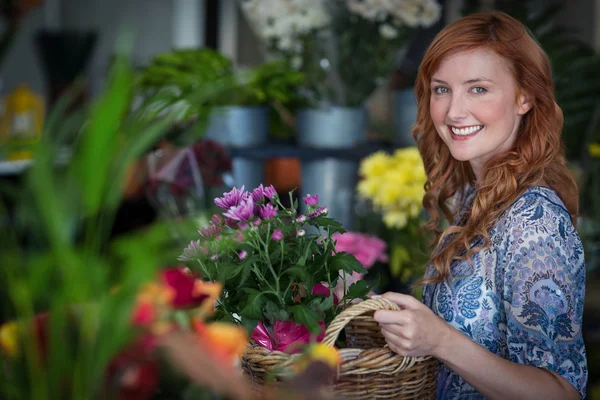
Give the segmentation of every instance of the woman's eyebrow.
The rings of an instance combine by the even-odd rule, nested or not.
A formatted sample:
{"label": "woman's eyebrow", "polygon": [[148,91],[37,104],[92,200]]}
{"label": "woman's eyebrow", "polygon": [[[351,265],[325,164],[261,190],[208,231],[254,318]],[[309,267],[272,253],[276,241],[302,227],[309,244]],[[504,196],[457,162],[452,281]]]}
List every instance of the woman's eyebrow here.
{"label": "woman's eyebrow", "polygon": [[[488,78],[484,77],[476,77],[478,78],[470,79],[464,82],[464,84],[471,84],[480,82],[484,82],[495,83],[494,81]],[[432,78],[431,82],[438,83],[448,85],[448,83],[440,79],[436,78]]]}

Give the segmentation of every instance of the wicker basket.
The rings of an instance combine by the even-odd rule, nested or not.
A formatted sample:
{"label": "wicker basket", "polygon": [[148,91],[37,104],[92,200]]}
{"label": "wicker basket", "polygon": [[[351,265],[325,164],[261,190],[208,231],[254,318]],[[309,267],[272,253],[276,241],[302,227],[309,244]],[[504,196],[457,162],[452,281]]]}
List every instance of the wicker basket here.
{"label": "wicker basket", "polygon": [[[345,328],[348,348],[339,349],[343,361],[339,368],[338,375],[332,389],[334,396],[347,399],[435,399],[438,368],[438,361],[432,357],[406,357],[398,355],[385,346],[385,341],[380,332],[379,325],[371,317],[376,310],[399,310],[398,306],[387,299],[372,299],[356,304],[340,313],[328,327],[323,342],[333,347],[341,331]],[[258,387],[268,381],[281,379],[280,372],[285,371],[293,364],[297,356],[275,351],[270,351],[258,345],[249,346],[243,358],[242,363],[245,372]]]}

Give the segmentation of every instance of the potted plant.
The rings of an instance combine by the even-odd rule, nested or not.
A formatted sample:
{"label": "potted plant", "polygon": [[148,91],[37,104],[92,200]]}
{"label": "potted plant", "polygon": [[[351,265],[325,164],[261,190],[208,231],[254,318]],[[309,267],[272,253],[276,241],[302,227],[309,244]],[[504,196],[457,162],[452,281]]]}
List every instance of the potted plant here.
{"label": "potted plant", "polygon": [[[231,61],[220,53],[210,49],[189,49],[173,51],[156,56],[152,62],[141,74],[139,81],[140,92],[144,95],[143,105],[152,117],[158,115],[167,108],[176,108],[184,121],[210,114],[206,131],[207,137],[232,147],[251,147],[265,144],[269,139],[270,109],[273,104],[286,104],[295,96],[295,88],[303,79],[302,74],[291,69],[286,61],[278,60],[262,64],[254,68],[243,71],[235,71]],[[235,184],[242,185],[256,186],[264,180],[264,162],[241,158],[237,158],[232,161]],[[215,95],[202,97],[202,102],[196,101],[197,93],[211,92],[216,86],[220,89]]]}
{"label": "potted plant", "polygon": [[[296,118],[296,134],[299,145],[311,148],[344,149],[357,146],[367,138],[368,117],[364,102],[392,70],[399,52],[406,46],[414,29],[433,25],[441,16],[441,6],[434,0],[401,1],[313,0],[308,2],[300,0],[244,0],[242,4],[247,17],[264,44],[267,54],[285,56],[306,78],[303,93],[311,105],[298,110]],[[351,229],[352,219],[351,212],[342,205],[352,203],[358,163],[350,160],[315,159],[302,161],[302,193],[320,193],[324,202],[331,206],[332,216]]]}
{"label": "potted plant", "polygon": [[[274,188],[261,185],[250,191],[235,188],[214,201],[222,210],[222,215],[216,214],[209,225],[201,230],[199,239],[193,240],[181,255],[180,260],[189,263],[190,268],[199,272],[208,280],[223,282],[225,294],[219,301],[217,312],[223,319],[235,321],[247,327],[255,340],[267,348],[283,350],[290,344],[309,339],[310,335],[323,335],[325,325],[332,320],[344,304],[367,294],[368,289],[364,281],[354,283],[341,292],[342,297],[334,297],[336,290],[344,287],[345,273],[366,273],[365,269],[355,257],[345,252],[337,252],[332,234],[345,232],[338,222],[327,217],[328,209],[319,205],[317,195],[304,197],[307,208],[307,214],[298,213],[297,202],[288,208],[283,205]],[[308,227],[316,228],[316,233],[311,234]]]}
{"label": "potted plant", "polygon": [[[281,59],[261,64],[247,71],[242,72],[236,76],[235,85],[213,100],[214,111],[209,130],[209,136],[212,131],[216,137],[225,133],[228,146],[241,148],[265,145],[269,140],[271,127],[278,121],[279,115],[270,113],[274,106],[283,107],[295,97],[295,89],[301,82],[304,76],[299,72],[293,71],[285,60]],[[239,186],[256,187],[265,180],[265,161],[237,157],[233,159],[234,181]]]}
{"label": "potted plant", "polygon": [[[264,385],[274,378],[288,379],[298,365],[297,351],[306,344],[322,341],[327,346],[341,345],[340,354],[343,360],[339,367],[336,382],[332,387],[336,396],[346,398],[351,395],[364,399],[388,395],[392,391],[408,398],[422,398],[434,394],[437,378],[437,362],[431,357],[408,359],[406,363],[387,349],[378,324],[371,317],[376,309],[399,309],[386,299],[371,299],[354,305],[352,300],[365,298],[370,289],[364,280],[355,280],[354,273],[362,274],[367,271],[355,256],[337,249],[336,240],[342,240],[345,249],[355,249],[352,236],[339,237],[344,231],[338,222],[328,217],[328,208],[319,204],[318,194],[304,197],[307,213],[299,213],[297,203],[288,208],[283,205],[272,187],[260,186],[250,191],[235,188],[214,201],[224,211],[214,216],[210,225],[204,228],[179,257],[207,280],[223,282],[223,292],[217,303],[217,316],[226,321],[233,321],[248,328],[252,341],[242,357],[242,367],[255,384]],[[383,247],[379,242],[379,250],[364,258],[366,263],[380,258]],[[345,328],[346,340],[339,343],[339,335]],[[364,363],[365,367],[357,370],[355,365]],[[375,353],[378,360],[372,364]]]}

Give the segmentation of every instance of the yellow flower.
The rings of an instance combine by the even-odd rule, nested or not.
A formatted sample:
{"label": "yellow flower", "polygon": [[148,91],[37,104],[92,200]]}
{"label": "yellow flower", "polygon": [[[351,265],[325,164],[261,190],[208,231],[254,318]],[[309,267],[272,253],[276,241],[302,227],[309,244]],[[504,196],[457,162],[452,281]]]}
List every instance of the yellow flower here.
{"label": "yellow flower", "polygon": [[359,195],[370,200],[378,210],[382,212],[386,226],[402,229],[406,225],[408,219],[418,217],[422,208],[422,200],[424,193],[424,185],[427,178],[420,154],[415,146],[396,150],[391,156],[380,151],[363,160],[360,168],[363,179],[359,183],[357,189]]}
{"label": "yellow flower", "polygon": [[300,359],[295,363],[294,368],[296,372],[300,372],[304,370],[313,362],[322,362],[334,369],[335,369],[341,364],[342,360],[341,356],[337,349],[322,343],[313,343],[304,352]]}
{"label": "yellow flower", "polygon": [[395,152],[393,157],[396,162],[405,163],[411,163],[415,165],[421,164],[421,157],[419,152],[417,148],[413,146],[414,147],[409,147],[398,149]]}
{"label": "yellow flower", "polygon": [[17,357],[19,353],[18,342],[18,325],[14,322],[10,322],[5,324],[0,327],[0,347],[9,357],[13,358]]}
{"label": "yellow flower", "polygon": [[381,184],[379,179],[362,179],[358,184],[357,189],[360,195],[368,198],[372,198],[376,196],[380,188],[380,184]]}
{"label": "yellow flower", "polygon": [[380,191],[377,197],[373,199],[374,203],[378,206],[387,207],[391,206],[402,196],[403,188],[401,185],[395,184],[392,182],[387,182],[380,187]]}
{"label": "yellow flower", "polygon": [[389,168],[390,164],[390,156],[384,152],[380,151],[375,153],[364,159],[361,163],[359,172],[361,176],[367,177],[380,176],[384,174]]}
{"label": "yellow flower", "polygon": [[589,144],[588,145],[588,151],[591,156],[595,158],[599,158],[600,156],[600,144],[598,143],[591,143]]}

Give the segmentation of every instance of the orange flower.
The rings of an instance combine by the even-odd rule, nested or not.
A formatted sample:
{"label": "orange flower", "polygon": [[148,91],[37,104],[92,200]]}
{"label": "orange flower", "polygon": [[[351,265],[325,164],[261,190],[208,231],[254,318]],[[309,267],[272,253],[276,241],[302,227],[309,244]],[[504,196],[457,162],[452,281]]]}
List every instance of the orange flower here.
{"label": "orange flower", "polygon": [[246,331],[241,327],[231,323],[217,322],[206,324],[196,318],[193,322],[193,327],[199,342],[203,348],[213,356],[217,360],[227,365],[233,365],[243,353],[248,345],[248,337]]}
{"label": "orange flower", "polygon": [[132,318],[132,323],[135,325],[147,326],[152,324],[159,319],[160,313],[168,307],[175,295],[174,290],[165,285],[152,282],[145,285],[138,294],[136,300],[136,304],[134,308],[134,312]]}
{"label": "orange flower", "polygon": [[205,282],[201,280],[196,280],[194,286],[193,293],[194,297],[201,297],[207,296],[202,303],[198,308],[201,312],[202,317],[206,317],[212,315],[214,312],[215,304],[217,300],[221,294],[222,290],[222,284],[218,282]]}

